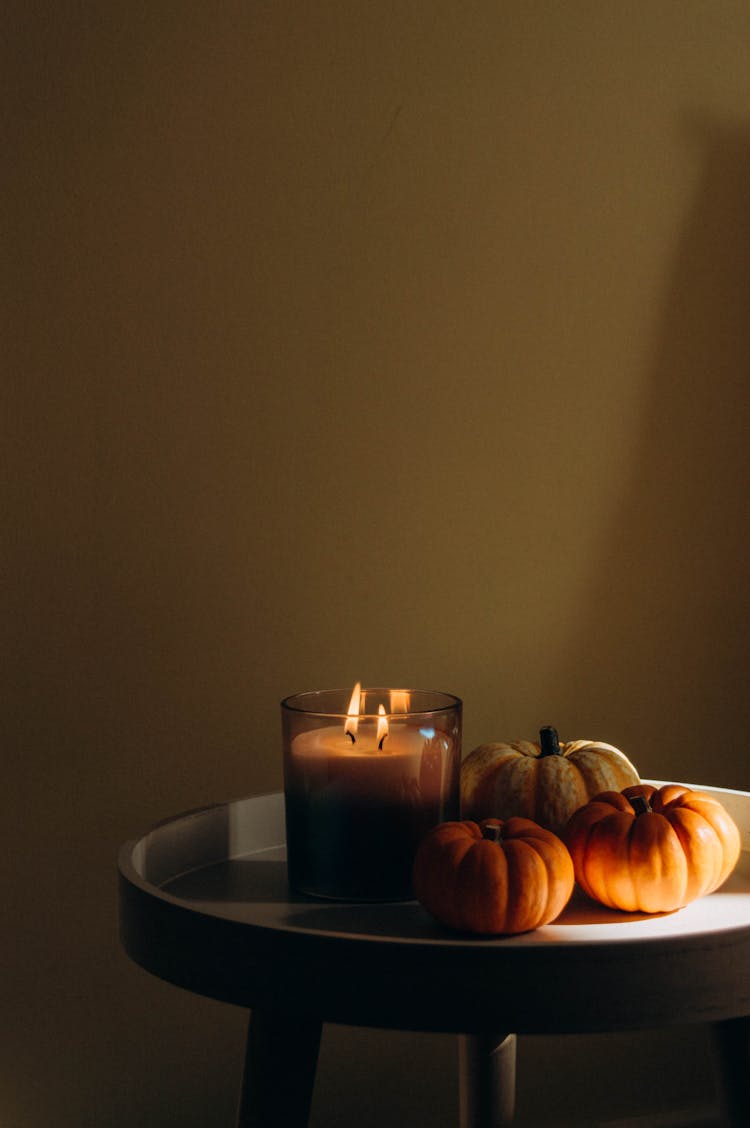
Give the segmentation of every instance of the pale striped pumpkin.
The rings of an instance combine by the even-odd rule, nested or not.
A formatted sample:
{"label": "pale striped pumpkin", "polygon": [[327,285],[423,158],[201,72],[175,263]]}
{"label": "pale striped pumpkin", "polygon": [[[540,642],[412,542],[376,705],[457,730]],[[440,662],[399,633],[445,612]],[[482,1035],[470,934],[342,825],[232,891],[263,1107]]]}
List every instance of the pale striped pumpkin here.
{"label": "pale striped pumpkin", "polygon": [[514,816],[529,818],[555,833],[560,833],[573,813],[601,791],[618,791],[641,782],[637,770],[624,753],[610,744],[587,740],[576,740],[561,744],[554,728],[547,726],[540,730],[540,741],[493,742],[478,746],[464,760],[461,767],[461,818],[477,821],[487,818],[507,819]]}

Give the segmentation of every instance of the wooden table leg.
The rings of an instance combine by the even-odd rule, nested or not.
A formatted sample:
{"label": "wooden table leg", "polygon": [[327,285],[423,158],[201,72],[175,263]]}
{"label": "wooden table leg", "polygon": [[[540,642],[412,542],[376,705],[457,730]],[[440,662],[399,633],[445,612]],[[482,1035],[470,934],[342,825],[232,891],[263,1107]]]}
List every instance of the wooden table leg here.
{"label": "wooden table leg", "polygon": [[262,1011],[253,1011],[250,1016],[242,1087],[236,1128],[307,1128],[322,1028],[321,1021]]}
{"label": "wooden table leg", "polygon": [[713,1023],[711,1028],[714,1064],[723,1128],[747,1128],[750,1123],[750,1016]]}
{"label": "wooden table leg", "polygon": [[515,1109],[516,1034],[459,1035],[459,1076],[460,1122],[461,1128],[507,1128],[513,1121]]}

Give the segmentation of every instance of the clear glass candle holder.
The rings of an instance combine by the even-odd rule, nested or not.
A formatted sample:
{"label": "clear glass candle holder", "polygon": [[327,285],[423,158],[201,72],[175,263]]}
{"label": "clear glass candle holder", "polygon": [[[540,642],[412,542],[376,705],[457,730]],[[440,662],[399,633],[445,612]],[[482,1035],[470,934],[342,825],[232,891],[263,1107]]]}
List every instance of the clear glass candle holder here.
{"label": "clear glass candle holder", "polygon": [[413,859],[419,841],[434,824],[459,817],[462,702],[453,695],[435,691],[364,688],[357,709],[352,712],[352,690],[311,691],[286,698],[281,704],[283,736],[287,855],[289,884],[298,891],[321,898],[358,901],[410,900],[413,895],[411,881]]}

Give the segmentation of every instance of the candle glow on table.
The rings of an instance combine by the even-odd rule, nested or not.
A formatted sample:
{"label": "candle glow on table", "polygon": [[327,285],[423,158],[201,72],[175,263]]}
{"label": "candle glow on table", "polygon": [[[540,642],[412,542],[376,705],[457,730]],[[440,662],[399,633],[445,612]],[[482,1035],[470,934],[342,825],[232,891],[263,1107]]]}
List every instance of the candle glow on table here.
{"label": "candle glow on table", "polygon": [[411,898],[411,868],[417,844],[428,829],[439,822],[458,817],[461,728],[461,701],[451,695],[419,690],[362,689],[358,683],[351,693],[336,690],[297,695],[282,702],[288,871],[293,888],[316,896],[350,900],[397,900]]}

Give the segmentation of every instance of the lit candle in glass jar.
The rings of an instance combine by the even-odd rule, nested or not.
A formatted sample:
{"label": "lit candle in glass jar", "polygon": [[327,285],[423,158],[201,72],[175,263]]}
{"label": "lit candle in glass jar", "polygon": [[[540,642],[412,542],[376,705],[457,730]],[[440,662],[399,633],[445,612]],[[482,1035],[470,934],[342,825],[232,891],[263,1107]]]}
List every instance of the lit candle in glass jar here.
{"label": "lit candle in glass jar", "polygon": [[417,844],[430,826],[459,816],[459,781],[461,734],[461,701],[452,695],[418,690],[361,689],[358,683],[353,691],[321,691],[297,695],[282,702],[288,869],[290,884],[296,889],[316,896],[352,900],[395,900],[411,898],[411,868]]}

